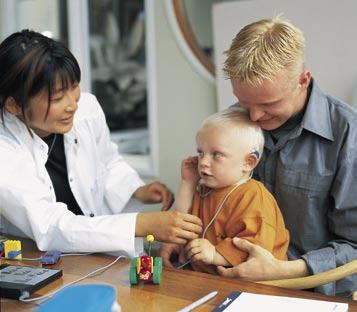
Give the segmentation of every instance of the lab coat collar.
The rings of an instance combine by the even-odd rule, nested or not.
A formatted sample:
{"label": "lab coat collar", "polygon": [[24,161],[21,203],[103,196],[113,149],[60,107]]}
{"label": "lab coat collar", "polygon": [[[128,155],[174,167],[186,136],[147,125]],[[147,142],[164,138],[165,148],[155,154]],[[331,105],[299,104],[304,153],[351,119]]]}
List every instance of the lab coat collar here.
{"label": "lab coat collar", "polygon": [[[24,144],[28,149],[33,156],[38,155],[42,164],[46,164],[48,157],[48,147],[46,143],[31,129],[27,129],[26,125],[18,118],[5,110],[4,115],[4,119],[5,123],[1,122],[3,128],[5,132],[9,132],[20,144]],[[64,143],[66,148],[70,148],[78,145],[78,137],[77,132],[74,126],[68,133],[64,134]]]}
{"label": "lab coat collar", "polygon": [[4,123],[2,123],[3,128],[5,133],[8,132],[12,136],[22,145],[26,146],[28,150],[36,160],[38,155],[41,163],[46,163],[48,157],[47,155],[48,151],[48,147],[46,143],[31,129],[27,129],[26,125],[20,119],[9,112],[5,111],[4,114]]}

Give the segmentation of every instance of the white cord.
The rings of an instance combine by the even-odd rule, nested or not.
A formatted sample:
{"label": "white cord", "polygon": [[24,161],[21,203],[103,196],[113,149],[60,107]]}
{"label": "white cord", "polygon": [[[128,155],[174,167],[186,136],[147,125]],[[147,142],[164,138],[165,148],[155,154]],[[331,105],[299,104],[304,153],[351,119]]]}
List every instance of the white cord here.
{"label": "white cord", "polygon": [[220,204],[218,209],[217,210],[215,214],[210,221],[207,226],[206,226],[202,235],[202,238],[204,238],[206,233],[208,229],[212,224],[213,222],[216,218],[220,212],[223,206],[230,195],[242,184],[248,181],[250,179],[246,179],[236,183],[234,187],[228,192]]}
{"label": "white cord", "polygon": [[[39,261],[43,258],[42,257],[34,258],[23,258],[23,257],[19,259],[13,258],[4,257],[0,257],[0,259],[16,261]],[[69,253],[67,254],[61,254],[60,257],[69,256],[84,256],[94,254],[92,253]]]}
{"label": "white cord", "polygon": [[67,254],[61,254],[61,257],[66,256],[84,256],[94,254],[92,253],[69,253]]}
{"label": "white cord", "polygon": [[187,261],[181,265],[177,266],[176,269],[182,269],[183,268],[191,262],[191,260],[189,260]]}
{"label": "white cord", "polygon": [[[201,237],[202,238],[204,238],[206,233],[208,229],[212,224],[220,212],[228,198],[239,186],[247,182],[251,177],[251,174],[250,177],[246,179],[244,179],[235,183],[233,188],[229,191],[221,202],[215,214],[211,219],[207,226],[205,228]],[[177,267],[177,269],[181,269],[182,268],[191,262],[191,260],[188,260],[183,264]]]}
{"label": "white cord", "polygon": [[[119,259],[123,258],[127,258],[126,257],[122,255],[117,257],[114,261],[107,265],[99,268],[74,281],[69,283],[54,291],[50,293],[49,294],[34,298],[27,298],[24,296],[29,296],[28,292],[24,292],[22,296],[20,296],[19,300],[26,303],[31,302],[42,300],[49,298],[63,289],[68,287],[69,286],[79,282],[87,278],[95,276],[97,273],[101,273],[116,263]],[[82,255],[84,254],[79,254]]]}
{"label": "white cord", "polygon": [[14,258],[2,257],[0,257],[0,259],[8,260],[17,261],[39,261],[41,258],[42,257],[38,258],[22,258],[18,259]]}

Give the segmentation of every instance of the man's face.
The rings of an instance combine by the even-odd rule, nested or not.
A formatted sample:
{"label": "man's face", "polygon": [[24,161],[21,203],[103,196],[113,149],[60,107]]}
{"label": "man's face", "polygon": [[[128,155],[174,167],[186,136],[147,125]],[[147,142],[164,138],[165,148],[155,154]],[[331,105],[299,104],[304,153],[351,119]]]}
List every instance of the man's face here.
{"label": "man's face", "polygon": [[288,80],[287,74],[282,74],[275,77],[273,81],[265,80],[258,86],[253,86],[244,82],[237,78],[231,80],[234,95],[238,98],[240,105],[249,111],[251,121],[257,121],[261,128],[265,130],[274,130],[282,125],[294,114],[303,108],[307,95],[307,88],[309,84],[311,76],[310,71],[304,71],[296,81]]}

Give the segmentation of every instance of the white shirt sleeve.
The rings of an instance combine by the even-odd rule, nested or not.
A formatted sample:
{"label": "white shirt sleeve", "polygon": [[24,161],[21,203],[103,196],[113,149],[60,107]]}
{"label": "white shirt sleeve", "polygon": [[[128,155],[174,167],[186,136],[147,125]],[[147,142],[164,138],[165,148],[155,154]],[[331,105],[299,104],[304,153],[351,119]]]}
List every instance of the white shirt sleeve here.
{"label": "white shirt sleeve", "polygon": [[39,250],[57,249],[63,252],[101,252],[117,250],[122,250],[131,255],[135,255],[135,233],[136,213],[124,213],[116,215],[97,216],[93,218],[85,216],[77,216],[67,209],[66,204],[54,202],[46,186],[24,163],[28,161],[24,155],[8,148],[2,144],[0,148],[1,159],[0,164],[1,169],[0,182],[0,202],[2,216],[28,236],[36,241]]}
{"label": "white shirt sleeve", "polygon": [[[74,215],[64,203],[56,202],[52,184],[45,168],[43,156],[47,152],[40,146],[35,145],[40,141],[31,139],[23,140],[27,130],[22,123],[15,118],[8,120],[7,128],[0,128],[0,206],[1,216],[21,231],[27,236],[35,240],[40,250],[58,249],[63,252],[91,252],[124,251],[131,256],[135,255],[135,229],[137,212],[123,213],[134,191],[143,184],[136,171],[129,166],[118,153],[116,146],[111,143],[108,128],[105,121],[104,114],[94,96],[86,95],[83,100],[91,102],[83,105],[88,104],[84,116],[79,115],[84,121],[87,116],[91,116],[84,122],[88,124],[81,129],[86,132],[86,137],[95,136],[96,144],[92,144],[90,138],[84,143],[90,152],[99,153],[100,162],[95,161],[85,153],[78,159],[72,154],[73,166],[83,162],[83,166],[76,175],[77,185],[76,192],[87,199],[86,203],[98,212],[94,217]],[[100,167],[103,174],[103,179],[98,179],[100,186],[103,190],[103,194],[106,210],[96,204],[95,196],[91,196],[87,181],[82,181],[88,177],[82,170],[88,170],[93,167],[92,174]],[[17,139],[16,134],[21,134]]]}

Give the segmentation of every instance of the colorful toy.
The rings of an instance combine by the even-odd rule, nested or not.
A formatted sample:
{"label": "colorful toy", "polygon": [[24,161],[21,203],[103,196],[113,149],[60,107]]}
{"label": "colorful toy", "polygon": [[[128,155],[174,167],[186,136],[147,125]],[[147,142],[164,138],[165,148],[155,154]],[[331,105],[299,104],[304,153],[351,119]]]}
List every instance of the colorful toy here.
{"label": "colorful toy", "polygon": [[21,260],[22,258],[21,245],[21,241],[17,240],[8,240],[4,241],[4,253],[6,258],[15,259]]}
{"label": "colorful toy", "polygon": [[148,235],[146,239],[149,243],[149,255],[145,255],[138,257],[133,258],[131,261],[131,265],[129,275],[131,284],[138,284],[139,280],[141,280],[146,283],[160,284],[161,279],[162,267],[162,257],[155,257],[155,259],[150,256],[151,250],[151,245],[154,240],[154,235]]}
{"label": "colorful toy", "polygon": [[0,257],[4,257],[4,242],[2,241],[0,241]]}
{"label": "colorful toy", "polygon": [[61,252],[57,250],[51,250],[49,251],[48,251],[41,257],[39,261],[44,265],[50,265],[54,264],[58,262],[61,256]]}

